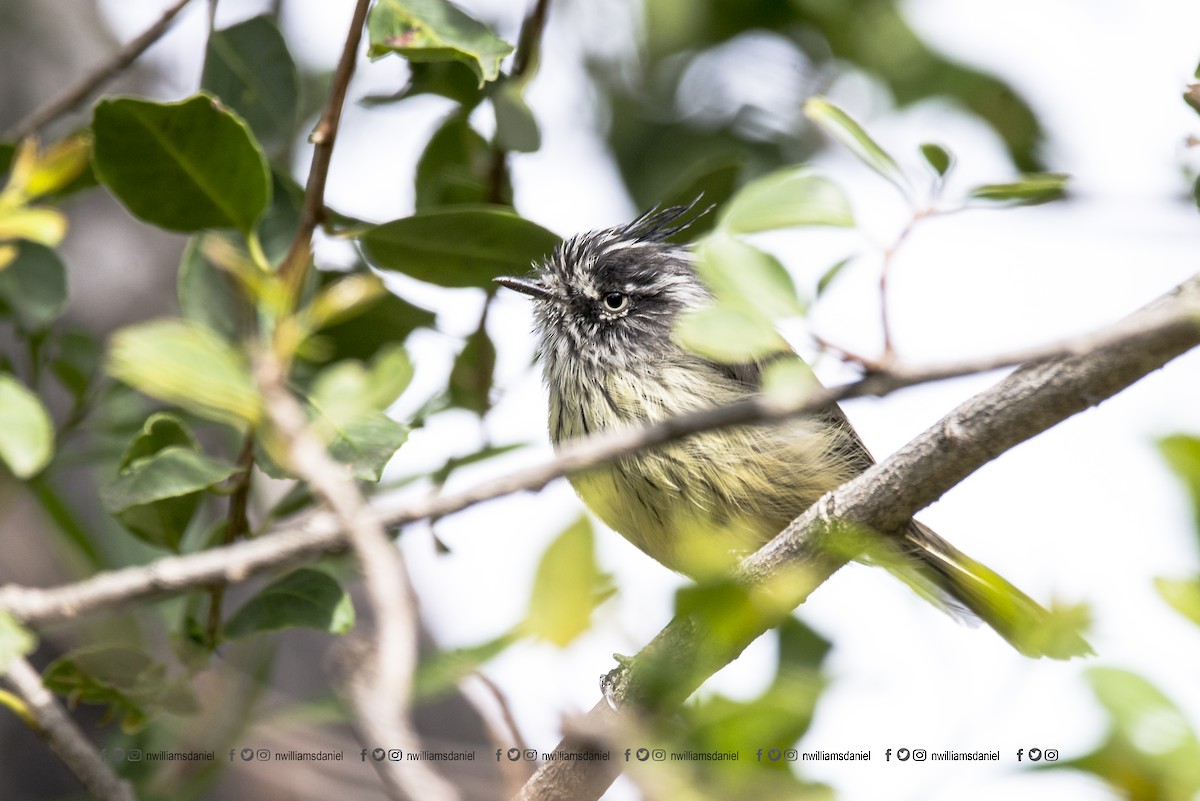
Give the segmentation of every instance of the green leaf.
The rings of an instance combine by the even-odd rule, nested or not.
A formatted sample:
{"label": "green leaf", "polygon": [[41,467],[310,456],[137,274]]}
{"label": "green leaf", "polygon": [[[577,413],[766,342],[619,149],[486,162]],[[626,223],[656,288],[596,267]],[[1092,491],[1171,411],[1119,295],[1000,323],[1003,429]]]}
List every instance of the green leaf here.
{"label": "green leaf", "polygon": [[296,68],[283,36],[268,16],[258,16],[210,34],[207,46],[201,86],[239,114],[268,150],[276,151],[286,145],[297,123],[299,96],[299,81]]}
{"label": "green leaf", "polygon": [[537,151],[541,144],[541,136],[537,123],[522,94],[523,87],[521,83],[509,80],[498,86],[491,96],[496,122],[495,145],[504,151],[528,153]]}
{"label": "green leaf", "polygon": [[[327,347],[313,349],[319,352],[322,360],[349,358],[365,360],[374,356],[381,348],[404,341],[414,329],[433,327],[435,319],[434,313],[414,305],[391,293],[384,293],[371,302],[355,307],[353,316],[332,321],[320,327],[316,333],[316,339]],[[324,287],[343,277],[343,273],[323,272],[320,276],[320,285]],[[301,355],[310,362],[318,360],[312,353],[305,352]]]}
{"label": "green leaf", "polygon": [[816,289],[816,295],[818,298],[824,294],[846,265],[853,261],[854,255],[843,259],[837,262],[827,269],[821,276],[818,281]]}
{"label": "green leaf", "polygon": [[674,334],[682,347],[697,354],[721,363],[734,364],[756,360],[785,350],[789,347],[767,318],[736,307],[719,306],[686,313],[676,321]]}
{"label": "green leaf", "polygon": [[507,632],[500,636],[477,645],[434,653],[422,659],[414,675],[413,694],[416,699],[428,699],[438,697],[452,690],[461,681],[508,648],[516,639],[516,633]]}
{"label": "green leaf", "polygon": [[367,412],[357,419],[337,429],[336,435],[329,447],[330,455],[338,461],[349,466],[354,477],[361,480],[376,482],[380,480],[384,469],[395,453],[407,440],[410,430],[408,426],[393,420],[381,412]]}
{"label": "green leaf", "polygon": [[536,573],[525,630],[532,636],[549,641],[561,647],[566,645],[588,628],[592,612],[597,602],[601,574],[594,554],[594,536],[590,522],[585,518],[581,518],[561,533],[544,552]]}
{"label": "green leaf", "polygon": [[480,86],[499,77],[499,62],[513,50],[512,46],[495,36],[490,29],[445,0],[378,0],[371,9],[367,23],[369,42],[368,56],[376,58],[395,52],[414,62],[458,60],[470,67],[476,75]]}
{"label": "green leaf", "polygon": [[[1189,84],[1182,96],[1185,101],[1196,113],[1200,114],[1200,84]],[[1200,69],[1198,69],[1196,77],[1200,78]]]}
{"label": "green leaf", "polygon": [[484,203],[488,198],[492,151],[486,140],[471,127],[465,114],[457,113],[446,120],[431,138],[417,164],[415,181],[416,193],[416,210],[420,212],[439,206]]}
{"label": "green leaf", "polygon": [[955,162],[953,154],[944,146],[934,143],[924,143],[919,146],[920,152],[925,161],[939,177],[944,178],[951,170]]}
{"label": "green leaf", "polygon": [[832,226],[849,227],[854,225],[853,216],[847,199],[838,186],[804,166],[786,168],[751,181],[734,195],[725,207],[717,227],[729,233],[746,233],[798,226]]}
{"label": "green leaf", "polygon": [[216,334],[203,326],[177,319],[160,319],[123,328],[114,334],[111,340],[107,369],[111,375],[150,396],[171,403],[210,419],[240,427],[257,423],[262,413],[262,403],[244,356]]}
{"label": "green leaf", "polygon": [[1161,597],[1177,611],[1196,624],[1200,626],[1200,576],[1190,579],[1155,578],[1155,586]]}
{"label": "green leaf", "polygon": [[236,639],[259,633],[293,627],[311,628],[335,634],[347,634],[355,625],[355,612],[350,597],[334,578],[321,571],[309,568],[302,568],[290,573],[266,587],[252,598],[233,615],[224,627],[225,638]]}
{"label": "green leaf", "polygon": [[492,290],[494,278],[501,275],[527,272],[531,263],[545,257],[560,241],[556,235],[502,207],[488,206],[464,206],[426,211],[377,226],[367,231],[360,239],[364,254],[373,265],[382,269],[399,271],[416,279],[448,287],[477,287]]}
{"label": "green leaf", "polygon": [[464,348],[455,360],[450,376],[449,385],[450,398],[453,404],[470,410],[482,416],[491,408],[490,400],[496,356],[496,349],[485,328],[481,326],[467,338]]}
{"label": "green leaf", "polygon": [[4,674],[13,660],[33,653],[37,645],[37,638],[15,618],[8,611],[0,610],[0,675]]}
{"label": "green leaf", "polygon": [[973,199],[997,202],[1012,205],[1035,205],[1058,200],[1066,196],[1066,188],[1069,176],[1059,173],[1031,173],[1020,176],[1017,181],[1009,183],[980,185],[973,188],[969,193],[969,197]]}
{"label": "green leaf", "polygon": [[65,265],[54,250],[36,243],[25,241],[14,244],[19,249],[16,258],[0,271],[0,316],[12,316],[22,331],[31,332],[44,330],[60,315],[67,302],[67,281]]}
{"label": "green leaf", "polygon": [[[237,466],[204,455],[187,446],[170,445],[150,455],[134,459],[122,470],[114,481],[101,489],[100,498],[107,511],[112,514],[132,533],[151,545],[176,550],[202,498],[203,492],[238,472]],[[145,434],[138,440],[153,438],[156,434]]]}
{"label": "green leaf", "polygon": [[1182,434],[1177,434],[1160,439],[1158,443],[1159,450],[1170,467],[1182,481],[1187,491],[1192,506],[1193,520],[1197,535],[1200,535],[1200,437]]}
{"label": "green leaf", "polygon": [[806,116],[828,134],[838,141],[870,168],[894,184],[907,196],[911,193],[908,180],[892,156],[885,151],[866,131],[862,126],[843,110],[824,97],[814,97],[805,102],[804,109]]}
{"label": "green leaf", "polygon": [[37,474],[52,458],[54,447],[54,427],[49,414],[39,398],[11,375],[0,372],[0,458],[18,479],[27,479]]}
{"label": "green leaf", "polygon": [[158,412],[151,415],[145,422],[140,433],[132,440],[122,457],[118,466],[119,471],[125,470],[135,460],[153,455],[171,446],[175,446],[198,451],[198,443],[180,417],[166,412]]}
{"label": "green leaf", "polygon": [[250,321],[253,310],[232,275],[212,264],[201,252],[201,237],[194,237],[186,244],[181,258],[177,286],[177,297],[181,313],[185,319],[205,327],[231,342],[236,342]]}
{"label": "green leaf", "polygon": [[135,98],[104,99],[95,106],[93,120],[95,172],[132,214],[147,222],[174,231],[193,232],[208,228],[232,227],[248,233],[270,202],[271,182],[266,160],[244,122],[209,96],[199,95],[177,103],[157,103]]}
{"label": "green leaf", "polygon": [[786,268],[773,256],[730,236],[724,236],[719,231],[701,241],[695,248],[697,272],[713,293],[719,304],[735,306],[748,314],[757,314],[768,319],[805,313],[805,306],[798,298],[795,286]]}
{"label": "green leaf", "polygon": [[178,714],[192,714],[199,709],[186,677],[168,680],[166,667],[141,650],[120,646],[99,646],[79,649],[57,659],[46,668],[43,677],[46,687],[77,702],[109,706],[109,715],[121,714],[121,729],[127,733],[134,733],[145,727],[155,715],[162,711]]}
{"label": "green leaf", "polygon": [[101,348],[98,342],[90,335],[79,332],[68,332],[58,337],[58,355],[50,363],[51,370],[58,380],[71,394],[78,404],[82,401],[90,388],[99,368]]}

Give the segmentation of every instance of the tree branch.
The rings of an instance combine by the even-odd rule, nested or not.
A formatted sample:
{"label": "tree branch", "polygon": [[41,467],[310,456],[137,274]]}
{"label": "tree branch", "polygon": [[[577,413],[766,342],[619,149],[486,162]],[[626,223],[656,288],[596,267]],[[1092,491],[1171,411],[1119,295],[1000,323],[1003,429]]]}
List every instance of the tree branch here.
{"label": "tree branch", "polygon": [[[350,686],[358,723],[366,743],[389,743],[411,752],[419,750],[419,742],[408,721],[409,698],[417,659],[418,622],[407,573],[399,552],[369,507],[347,470],[328,455],[324,444],[309,428],[302,407],[286,389],[284,368],[269,356],[257,360],[255,371],[272,424],[288,445],[292,467],[333,512],[337,525],[355,551],[374,613],[376,633],[372,649],[352,668]],[[395,798],[417,801],[457,801],[457,791],[424,762],[402,764],[391,761],[373,762]]]}
{"label": "tree branch", "polygon": [[45,125],[84,102],[96,91],[130,65],[168,30],[176,17],[191,0],[180,0],[166,10],[157,22],[116,52],[109,60],[81,78],[61,95],[33,112],[6,134],[10,138],[20,140],[32,135]]}
{"label": "tree branch", "polygon": [[3,678],[23,700],[34,720],[37,732],[47,743],[97,801],[136,801],[131,786],[115,774],[96,749],[65,711],[53,694],[44,685],[38,672],[23,658],[13,658]]}
{"label": "tree branch", "polygon": [[[725,407],[693,413],[645,427],[602,434],[567,445],[550,461],[485,482],[458,493],[413,500],[375,499],[370,508],[371,517],[389,527],[457,512],[475,504],[518,491],[539,489],[554,479],[634,452],[715,427],[779,419],[813,412],[848,398],[883,395],[913,385],[993,370],[1019,363],[1034,362],[979,398],[984,403],[1016,403],[1021,430],[1031,437],[1046,426],[1030,430],[1025,419],[1037,419],[1038,410],[1064,401],[1037,382],[1028,384],[1026,395],[1013,399],[999,391],[1018,376],[1027,376],[1041,364],[1097,361],[1097,371],[1079,371],[1060,378],[1066,391],[1095,404],[1200,342],[1200,273],[1148,307],[1099,332],[1047,346],[994,357],[923,368],[895,365],[849,384],[823,389],[791,402],[759,397]],[[271,535],[183,556],[165,557],[147,565],[106,572],[72,584],[46,589],[8,585],[0,588],[0,606],[27,624],[63,620],[151,597],[178,592],[202,584],[243,581],[253,575],[344,550],[348,544],[333,515],[317,510],[280,523]],[[948,470],[960,457],[928,464],[931,474],[949,476],[951,486],[962,478]],[[946,490],[922,490],[928,504]],[[899,486],[888,481],[886,493]],[[1110,383],[1119,377],[1122,383],[1114,388]],[[892,463],[890,459],[868,475]],[[898,503],[896,494],[888,502]]]}
{"label": "tree branch", "polygon": [[327,177],[349,83],[354,71],[370,0],[357,0],[346,41],[333,77],[327,105],[310,137],[314,148],[297,232],[279,269],[280,274],[293,291],[293,296],[297,298],[310,263],[312,235],[324,214],[324,197]]}
{"label": "tree branch", "polygon": [[[779,598],[780,608],[797,606],[849,559],[831,554],[821,543],[832,520],[851,521],[880,532],[901,530],[912,516],[1002,452],[1103,401],[1200,343],[1200,274],[1101,335],[1093,349],[1030,362],[993,387],[971,398],[887,459],[822,498],[769,543],[738,565],[736,580],[750,586],[762,586],[775,576],[786,575],[789,581],[772,583],[772,592],[786,592],[787,598]],[[743,640],[732,644],[705,637],[696,619],[676,618],[639,653],[621,677],[615,700],[636,707],[652,701],[657,708],[671,708],[689,697],[707,678],[739,655],[764,629],[748,632]],[[600,798],[619,772],[616,762],[551,762],[543,765],[515,798],[519,801],[587,801]],[[584,732],[606,731],[615,713],[604,698],[595,705],[578,728]],[[589,735],[568,734],[556,749],[577,750],[589,746]],[[673,681],[664,688],[661,676],[671,675]]]}

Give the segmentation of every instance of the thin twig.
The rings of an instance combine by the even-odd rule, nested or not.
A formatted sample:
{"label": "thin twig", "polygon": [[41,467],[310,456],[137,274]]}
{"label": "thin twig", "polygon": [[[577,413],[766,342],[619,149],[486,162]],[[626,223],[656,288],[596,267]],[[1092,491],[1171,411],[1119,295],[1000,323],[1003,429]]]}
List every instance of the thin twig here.
{"label": "thin twig", "polygon": [[[371,515],[385,526],[397,526],[459,511],[480,502],[523,490],[539,489],[556,478],[644,449],[716,427],[781,419],[811,413],[850,398],[883,395],[909,386],[1004,368],[1016,364],[1088,356],[1107,362],[1114,373],[1129,372],[1127,348],[1137,349],[1161,364],[1200,343],[1200,274],[1195,275],[1154,304],[1096,333],[1008,354],[929,367],[892,366],[887,370],[789,402],[756,398],[725,407],[688,414],[645,427],[601,434],[566,445],[553,460],[484,482],[459,493],[420,499],[376,498],[371,505]],[[347,544],[336,520],[328,512],[316,511],[277,524],[273,534],[188,555],[165,557],[147,565],[101,573],[76,583],[45,589],[8,585],[0,588],[0,607],[28,624],[68,619],[136,601],[218,581],[239,582],[259,573],[344,550]],[[1097,402],[1104,398],[1080,381],[1073,390]]]}
{"label": "thin twig", "polygon": [[310,265],[312,235],[323,217],[325,188],[333,150],[348,89],[355,67],[370,0],[357,0],[347,38],[333,77],[327,105],[310,138],[314,148],[297,232],[279,269],[280,274],[292,289],[293,297],[297,297]]}
{"label": "thin twig", "polygon": [[[513,58],[512,66],[507,81],[523,81],[531,78],[540,60],[542,36],[548,19],[550,0],[535,0],[522,24]],[[497,145],[493,145],[491,162],[489,166],[486,198],[489,203],[511,203],[510,192],[506,191],[509,182],[508,153]]]}
{"label": "thin twig", "polygon": [[[245,436],[237,462],[238,472],[235,477],[233,489],[230,495],[228,510],[222,541],[225,545],[238,541],[249,532],[248,515],[248,508],[254,468],[254,433],[250,430]],[[220,630],[225,583],[216,583],[209,590],[210,599],[205,632],[206,643],[210,649],[216,647]]]}
{"label": "thin twig", "polygon": [[879,280],[880,314],[883,342],[883,353],[879,360],[883,365],[895,360],[895,354],[888,296],[888,286],[894,257],[920,221],[938,212],[931,207],[917,210],[892,243],[883,250]]}
{"label": "thin twig", "polygon": [[72,720],[55,697],[44,685],[38,672],[24,658],[15,658],[10,662],[4,679],[22,699],[34,720],[37,732],[97,801],[135,801],[135,796],[129,783],[119,778],[104,760],[99,752]]}
{"label": "thin twig", "polygon": [[[408,722],[409,699],[417,660],[418,619],[402,558],[344,466],[331,459],[319,438],[309,429],[302,406],[285,388],[286,377],[280,364],[267,355],[257,360],[255,371],[271,421],[289,448],[292,468],[330,509],[356,555],[374,613],[376,633],[374,646],[357,667],[351,685],[358,721],[367,743],[386,743],[410,753],[419,749],[418,739]],[[457,790],[423,762],[401,764],[390,761],[375,761],[376,766],[396,797],[421,801],[456,801]]]}
{"label": "thin twig", "polygon": [[8,138],[19,140],[34,134],[47,124],[73,109],[93,95],[98,89],[128,67],[169,29],[173,20],[191,0],[180,0],[166,10],[160,18],[140,35],[118,50],[109,60],[84,76],[61,95],[30,114],[6,134]]}

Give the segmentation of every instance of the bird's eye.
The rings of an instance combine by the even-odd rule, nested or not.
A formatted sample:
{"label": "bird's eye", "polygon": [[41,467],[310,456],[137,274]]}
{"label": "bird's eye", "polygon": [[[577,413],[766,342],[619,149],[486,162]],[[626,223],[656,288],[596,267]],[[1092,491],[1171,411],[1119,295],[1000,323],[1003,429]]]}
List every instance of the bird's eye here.
{"label": "bird's eye", "polygon": [[606,310],[612,313],[617,313],[622,311],[628,306],[629,300],[628,296],[619,292],[610,292],[603,297],[603,304]]}

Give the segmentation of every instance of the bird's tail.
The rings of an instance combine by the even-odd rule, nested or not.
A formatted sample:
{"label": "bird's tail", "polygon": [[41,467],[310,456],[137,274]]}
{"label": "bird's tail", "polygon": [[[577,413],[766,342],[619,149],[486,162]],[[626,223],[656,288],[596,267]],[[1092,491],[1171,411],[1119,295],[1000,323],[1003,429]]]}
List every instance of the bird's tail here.
{"label": "bird's tail", "polygon": [[953,613],[966,610],[992,628],[1025,656],[1061,659],[1093,654],[1091,647],[1078,632],[1078,627],[1069,615],[1053,614],[991,569],[967,556],[923,524],[913,521],[904,538],[904,551],[916,560],[919,570],[887,565],[919,591]]}

